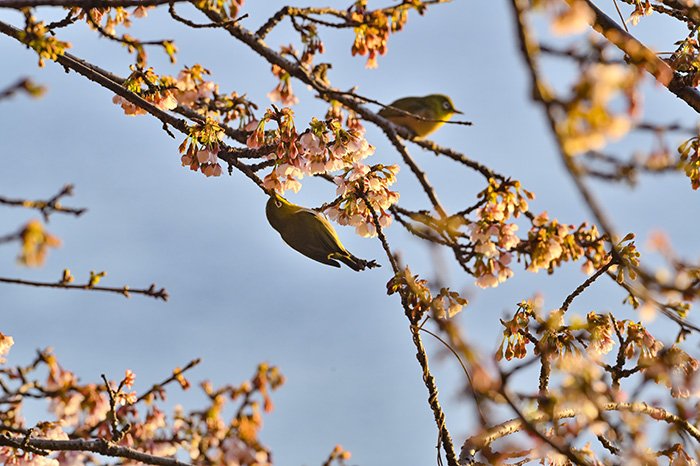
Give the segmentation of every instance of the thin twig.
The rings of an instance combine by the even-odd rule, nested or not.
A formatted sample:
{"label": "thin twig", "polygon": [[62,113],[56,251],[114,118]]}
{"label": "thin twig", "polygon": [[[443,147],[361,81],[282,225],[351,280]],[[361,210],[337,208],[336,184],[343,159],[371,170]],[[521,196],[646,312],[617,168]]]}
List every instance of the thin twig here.
{"label": "thin twig", "polygon": [[113,287],[91,286],[89,284],[81,285],[68,283],[54,282],[42,282],[19,279],[12,278],[0,277],[0,283],[14,284],[46,288],[53,288],[79,290],[88,291],[107,292],[120,294],[128,298],[132,294],[139,294],[167,301],[169,297],[168,293],[164,288],[156,289],[155,283],[146,289],[133,289],[126,285],[120,288]]}
{"label": "thin twig", "polygon": [[29,8],[44,6],[52,6],[69,8],[74,7],[86,9],[97,8],[124,7],[155,6],[169,3],[173,1],[178,2],[185,2],[190,0],[2,0],[0,3],[0,8],[8,8],[17,9],[31,7]]}
{"label": "thin twig", "polygon": [[0,204],[10,206],[30,208],[39,210],[46,221],[48,221],[51,214],[57,212],[79,216],[86,212],[87,208],[77,208],[65,207],[60,204],[60,198],[73,195],[73,185],[69,184],[63,187],[59,192],[47,200],[37,200],[15,199],[0,196]]}
{"label": "thin twig", "polygon": [[611,258],[609,261],[592,275],[589,277],[570,294],[565,298],[565,300],[560,308],[561,311],[566,312],[571,304],[575,298],[581,294],[584,290],[594,282],[601,276],[607,272],[616,262],[614,258]]}

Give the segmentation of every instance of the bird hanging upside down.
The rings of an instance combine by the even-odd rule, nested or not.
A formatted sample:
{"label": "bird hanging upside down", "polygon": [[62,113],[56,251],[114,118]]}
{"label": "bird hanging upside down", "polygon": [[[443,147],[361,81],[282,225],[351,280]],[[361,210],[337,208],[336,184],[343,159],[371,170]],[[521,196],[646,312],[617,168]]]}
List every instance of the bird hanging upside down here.
{"label": "bird hanging upside down", "polygon": [[374,260],[370,261],[358,258],[345,249],[330,222],[319,212],[290,203],[277,193],[273,193],[266,205],[266,215],[270,224],[281,236],[284,241],[295,250],[312,259],[330,266],[340,267],[339,260],[355,271],[361,271],[367,268],[381,267]]}

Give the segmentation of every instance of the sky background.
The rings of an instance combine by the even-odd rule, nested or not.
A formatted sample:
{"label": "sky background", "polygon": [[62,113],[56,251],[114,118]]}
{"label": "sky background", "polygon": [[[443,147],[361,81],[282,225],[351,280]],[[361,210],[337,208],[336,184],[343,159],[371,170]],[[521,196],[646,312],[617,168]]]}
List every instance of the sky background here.
{"label": "sky background", "polygon": [[[102,372],[117,380],[128,367],[136,373],[139,393],[197,356],[204,362],[188,376],[194,382],[209,378],[215,384],[238,383],[250,377],[261,360],[279,366],[288,382],[273,395],[275,411],[266,417],[261,437],[280,466],[319,465],[338,442],[353,453],[350,465],[434,464],[436,431],[408,327],[397,297],[385,295],[391,271],[378,241],[358,237],[351,228],[337,227],[345,246],[360,258],[376,258],[384,267],[360,273],[325,267],[289,249],[264,219],[265,194],[240,173],[209,179],[180,166],[179,139],[172,140],[152,117],[125,117],[108,91],[48,61],[44,69],[36,68],[37,55],[2,35],[0,53],[4,65],[0,88],[26,75],[49,88],[40,101],[21,96],[0,103],[0,195],[46,199],[68,182],[75,184],[75,195],[63,204],[90,209],[82,218],[54,214],[47,229],[64,240],[61,248],[51,252],[44,268],[29,270],[16,265],[17,245],[0,247],[0,276],[56,281],[66,266],[83,283],[91,270],[106,270],[105,286],[147,287],[153,282],[168,289],[168,303],[134,295],[129,301],[118,295],[0,285],[0,303],[4,316],[0,330],[16,339],[8,363],[26,363],[38,348],[52,346],[62,364],[87,381],[98,381]],[[360,93],[387,103],[402,96],[447,93],[475,126],[444,126],[433,139],[518,180],[537,195],[530,208],[576,225],[590,218],[561,164],[541,111],[529,101],[529,85],[514,37],[509,3],[481,0],[435,6],[422,18],[413,12],[404,31],[389,38],[389,55],[379,58],[379,69],[366,70],[364,57],[350,57],[352,31],[321,30],[328,51],[318,59],[332,62],[331,81],[342,90],[357,85]],[[154,48],[148,57],[158,73],[175,75],[183,65],[204,64],[224,92],[237,91],[266,107],[266,94],[277,84],[265,61],[221,31],[190,30],[168,19],[164,9],[136,22],[129,32],[142,39],[174,38],[180,51],[174,67]],[[688,180],[678,175],[643,177],[637,190],[594,184],[619,231],[637,231],[642,247],[649,231],[667,227],[678,250],[692,260],[698,257],[695,229],[700,208]],[[565,266],[553,279],[544,273],[528,274],[515,265],[516,276],[496,289],[480,290],[444,256],[442,274],[453,289],[465,292],[471,303],[460,316],[466,334],[488,357],[498,347],[498,318],[512,314],[518,301],[543,292],[546,309],[558,308],[565,296],[585,279],[577,264]],[[470,403],[461,393],[465,380],[458,365],[425,336],[450,430],[458,446],[470,432],[474,417]],[[426,170],[444,205],[453,212],[473,203],[484,181],[460,165],[410,146],[413,156]],[[71,53],[125,77],[132,59],[124,50],[78,25],[59,34],[74,44]],[[697,117],[683,102],[648,81],[645,98],[646,120],[694,125]],[[436,276],[428,248],[394,224],[386,234],[414,272],[427,279]],[[575,302],[576,313],[615,311],[634,319],[615,286],[602,281]],[[301,101],[294,109],[298,129],[327,111],[299,82],[292,83]],[[307,180],[292,202],[315,207],[335,197],[332,187],[320,180]],[[633,31],[661,51],[683,35],[661,21]],[[403,207],[425,209],[429,204],[403,165],[398,186]],[[400,163],[399,157],[379,131],[368,125],[367,139],[377,147],[372,163]],[[242,24],[254,30],[282,4],[250,1],[240,11],[251,15]],[[0,206],[2,234],[11,232],[37,213]],[[651,145],[651,136],[636,134],[614,146],[624,155]],[[286,20],[266,41],[276,47],[297,40]],[[195,409],[200,400],[195,391],[183,393],[173,386],[169,400]],[[552,81],[565,84],[571,68],[547,62]],[[0,19],[21,25],[20,15],[0,10]],[[306,2],[303,6],[328,5],[346,7],[348,2]]]}

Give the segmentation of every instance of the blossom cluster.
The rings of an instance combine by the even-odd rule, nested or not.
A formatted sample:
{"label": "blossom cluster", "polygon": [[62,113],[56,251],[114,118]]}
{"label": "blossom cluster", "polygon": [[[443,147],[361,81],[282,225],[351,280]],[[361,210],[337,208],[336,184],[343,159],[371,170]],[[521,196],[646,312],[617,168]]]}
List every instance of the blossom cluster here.
{"label": "blossom cluster", "polygon": [[559,9],[557,10],[554,17],[551,22],[551,30],[556,35],[564,35],[580,33],[588,29],[595,16],[590,7],[582,0],[577,0],[567,5],[557,2],[551,7]]}
{"label": "blossom cluster", "polygon": [[327,459],[323,464],[329,466],[335,463],[341,465],[345,464],[344,462],[350,459],[352,455],[349,451],[344,449],[341,445],[336,445]]}
{"label": "blossom cluster", "polygon": [[[503,336],[496,354],[496,359],[501,360],[504,356],[506,360],[526,358],[527,352],[527,344],[534,345],[535,354],[547,353],[576,356],[584,353],[583,348],[580,343],[580,338],[573,332],[587,328],[582,323],[566,325],[564,318],[564,311],[556,309],[545,315],[537,301],[522,301],[511,320],[500,320],[504,328]],[[541,335],[538,339],[536,335]]]}
{"label": "blossom cluster", "polygon": [[276,86],[267,96],[272,102],[279,102],[284,106],[296,105],[299,101],[299,100],[293,91],[291,80],[291,75],[286,70],[275,64],[273,64],[271,70],[272,74],[278,78],[278,83]]}
{"label": "blossom cluster", "polygon": [[[273,148],[267,158],[274,161],[275,165],[272,172],[265,177],[264,184],[266,188],[273,189],[281,194],[288,190],[298,191],[301,187],[299,180],[305,176],[340,170],[371,155],[374,151],[373,146],[369,145],[363,135],[355,131],[342,129],[339,123],[332,121],[326,122],[312,119],[309,129],[299,135],[295,127],[292,109],[284,108],[280,110],[268,110],[260,121],[250,125],[254,129],[247,140],[247,147],[258,148],[269,145]],[[274,130],[266,133],[265,126],[270,121],[275,121],[278,127]]]}
{"label": "blossom cluster", "polygon": [[[169,416],[159,408],[158,401],[165,400],[167,384],[177,381],[184,390],[191,386],[182,373],[197,362],[192,362],[184,369],[176,369],[171,377],[138,396],[134,390],[135,374],[128,369],[119,383],[83,384],[72,372],[61,367],[54,354],[46,350],[40,352],[34,361],[25,366],[1,368],[0,374],[6,398],[14,400],[0,414],[4,435],[18,445],[37,439],[78,442],[82,440],[104,439],[115,445],[158,457],[165,461],[187,455],[192,462],[215,465],[266,466],[271,464],[270,452],[259,442],[258,435],[262,425],[262,413],[272,411],[270,392],[284,384],[284,378],[276,367],[261,363],[251,379],[239,385],[227,385],[216,388],[207,380],[200,385],[207,401],[204,408],[187,412],[179,405],[175,407],[173,415]],[[29,446],[25,447],[0,446],[0,461],[7,465],[46,466],[98,464],[100,456],[80,449],[42,452]],[[34,399],[49,401],[48,408],[56,420],[36,424],[29,433],[21,412]],[[11,337],[0,334],[0,355],[4,355],[13,343]],[[120,459],[125,464],[132,464],[136,460],[127,455]],[[338,458],[348,458],[348,454],[338,450]],[[119,459],[120,453],[109,453]]]}
{"label": "blossom cluster", "polygon": [[356,131],[360,134],[364,134],[366,131],[358,114],[353,110],[343,106],[339,101],[332,100],[325,116],[325,120],[335,120],[341,125],[345,125],[348,129]]}
{"label": "blossom cluster", "polygon": [[[503,336],[496,355],[498,360],[524,359],[527,355],[527,346],[531,344],[536,354],[558,355],[556,368],[568,374],[563,383],[563,389],[558,396],[566,398],[573,402],[583,402],[576,397],[587,392],[585,388],[595,384],[585,383],[565,396],[566,387],[582,381],[581,377],[592,370],[595,375],[592,380],[599,380],[603,377],[602,369],[608,371],[613,380],[619,380],[640,371],[644,379],[666,387],[674,398],[684,398],[698,394],[696,380],[700,362],[680,348],[678,342],[667,348],[640,323],[627,320],[615,320],[608,314],[588,313],[584,319],[575,314],[566,323],[562,309],[556,309],[545,316],[536,301],[525,301],[520,303],[512,319],[500,321],[504,327]],[[603,359],[617,345],[613,336],[617,336],[618,348],[614,366],[605,364]],[[624,368],[629,361],[634,364],[632,372]],[[590,405],[590,411],[596,411]]]}
{"label": "blossom cluster", "polygon": [[574,356],[586,355],[596,360],[610,352],[614,344],[612,336],[614,330],[612,321],[608,315],[603,315],[592,312],[588,313],[585,320],[577,315],[573,315],[568,323],[564,319],[564,310],[556,309],[545,315],[538,300],[527,300],[520,303],[512,319],[500,321],[504,327],[503,336],[496,355],[498,360],[522,359],[527,356],[527,344],[533,345],[536,354],[547,353]]}
{"label": "blossom cluster", "polygon": [[[123,86],[129,91],[141,97],[161,110],[171,110],[177,107],[178,103],[177,99],[175,95],[176,88],[171,78],[167,76],[160,77],[154,72],[152,68],[141,69],[131,65],[132,74],[123,82]],[[131,116],[143,115],[148,114],[146,110],[119,95],[115,95],[112,100],[114,104],[120,105],[125,114]]]}
{"label": "blossom cluster", "polygon": [[637,25],[642,17],[646,16],[650,16],[653,12],[653,8],[651,4],[650,0],[634,0],[635,7],[633,11],[630,15],[629,22],[634,25]]}
{"label": "blossom cluster", "polygon": [[507,221],[528,211],[528,199],[533,199],[534,195],[521,187],[518,181],[501,183],[491,178],[488,187],[478,194],[484,204],[476,210],[477,220],[468,223],[469,237],[473,246],[475,259],[474,270],[477,286],[484,288],[489,287],[494,287],[511,277],[513,273],[509,266],[512,259],[512,250],[520,243],[520,239],[515,235],[519,225]]}
{"label": "blossom cluster", "polygon": [[219,91],[218,86],[214,82],[206,80],[205,76],[210,75],[210,71],[198,64],[196,64],[191,67],[184,67],[178,75],[177,79],[167,76],[162,78],[165,84],[174,89],[173,94],[179,105],[194,107],[202,100],[207,100],[212,98]]}
{"label": "blossom cluster", "polygon": [[400,295],[405,307],[405,312],[412,323],[417,324],[423,317],[426,312],[432,311],[434,317],[439,319],[450,318],[459,313],[469,302],[455,292],[451,291],[447,288],[442,288],[437,296],[433,296],[426,280],[420,279],[418,275],[413,275],[407,266],[396,274],[387,284],[387,294],[391,295],[396,293]]}
{"label": "blossom cluster", "polygon": [[132,25],[131,18],[132,15],[138,18],[146,17],[149,7],[141,6],[136,7],[131,14],[126,8],[119,6],[115,7],[101,8],[82,8],[76,7],[72,8],[72,13],[78,19],[85,20],[90,28],[94,29],[98,26],[106,33],[112,35],[116,34],[116,26],[130,27]]}
{"label": "blossom cluster", "polygon": [[[387,210],[399,200],[399,194],[388,187],[395,183],[399,167],[395,165],[365,165],[362,160],[374,153],[374,148],[365,140],[363,129],[344,129],[340,121],[331,119],[324,121],[313,118],[307,130],[300,134],[296,130],[292,111],[287,107],[280,110],[268,110],[260,121],[249,126],[252,131],[247,140],[248,147],[254,149],[269,145],[272,149],[266,158],[275,162],[272,171],[263,178],[264,187],[282,194],[289,189],[297,193],[301,186],[301,179],[306,176],[342,171],[334,180],[339,198],[326,208],[329,217],[342,225],[353,225],[359,235],[367,237],[376,235],[376,227],[372,213],[373,209],[381,226],[389,226],[393,219]],[[274,121],[278,124],[275,130],[266,132],[266,123]]]}
{"label": "blossom cluster", "polygon": [[[575,85],[570,100],[564,103],[565,117],[557,122],[557,132],[561,138],[564,151],[569,155],[575,155],[592,150],[599,150],[610,140],[618,139],[628,132],[632,124],[632,120],[640,111],[637,84],[641,77],[640,71],[634,68],[616,64],[595,63],[586,68]],[[626,112],[615,113],[611,104],[617,96],[622,96],[627,102]]]}
{"label": "blossom cluster", "polygon": [[535,272],[541,269],[545,269],[550,273],[563,262],[577,260],[582,257],[587,258],[582,267],[584,272],[591,273],[602,265],[608,256],[604,249],[604,243],[595,225],[588,227],[585,223],[576,228],[572,225],[561,224],[555,219],[550,219],[545,211],[533,219],[533,225],[529,232],[523,250],[527,252],[526,262],[528,271]]}
{"label": "blossom cluster", "polygon": [[14,339],[10,336],[4,334],[0,332],[0,363],[6,363],[4,356],[7,355],[10,349],[14,344]]}
{"label": "blossom cluster", "polygon": [[191,126],[189,135],[180,145],[179,150],[182,154],[181,161],[183,166],[187,166],[194,171],[200,170],[206,177],[215,176],[219,176],[223,173],[217,157],[220,149],[220,143],[224,135],[223,131],[220,127],[214,120],[207,118],[204,124],[200,125]]}
{"label": "blossom cluster", "polygon": [[669,59],[669,63],[675,71],[689,77],[693,87],[700,85],[700,45],[696,36],[690,35],[683,40],[677,43],[678,47]]}
{"label": "blossom cluster", "polygon": [[[361,0],[354,3],[350,11],[350,17],[357,25],[355,29],[355,39],[351,49],[352,55],[367,55],[366,68],[377,68],[377,55],[384,55],[387,50],[387,43],[390,33],[401,30],[408,19],[407,10],[403,8],[367,11],[367,0]],[[419,8],[414,4],[414,8]]]}
{"label": "blossom cluster", "polygon": [[220,15],[225,19],[232,20],[236,19],[239,13],[240,9],[244,5],[244,0],[194,0],[193,3],[196,7],[205,11],[212,11]]}
{"label": "blossom cluster", "polygon": [[685,141],[677,148],[680,155],[681,162],[686,175],[691,181],[692,189],[697,190],[700,186],[700,137],[696,136]]}
{"label": "blossom cluster", "polygon": [[18,39],[36,52],[39,56],[38,65],[44,67],[44,59],[55,60],[71,47],[70,43],[59,40],[49,33],[49,30],[43,21],[37,21],[28,11],[25,15],[25,27],[17,33]]}
{"label": "blossom cluster", "polygon": [[[321,81],[328,83],[326,73],[328,68],[328,64],[322,64],[317,67],[312,67],[313,63],[313,59],[316,53],[324,53],[325,47],[318,34],[316,25],[310,21],[309,23],[299,24],[295,26],[296,30],[301,33],[301,41],[304,46],[301,56],[293,45],[287,45],[281,46],[279,54],[283,57],[288,58],[292,61],[298,63],[309,71],[314,73]],[[279,102],[284,106],[296,105],[299,101],[292,88],[291,76],[289,72],[276,64],[271,65],[271,72],[278,80],[277,86],[266,96],[274,103]]]}
{"label": "blossom cluster", "polygon": [[[237,119],[242,128],[252,117],[252,113],[256,105],[237,93],[221,94],[217,84],[207,79],[211,72],[197,63],[190,67],[185,66],[179,73],[176,78],[168,75],[157,75],[152,68],[144,68],[132,67],[132,74],[122,83],[126,89],[146,100],[162,110],[173,110],[179,105],[199,114],[204,119],[209,118],[225,124]],[[114,96],[113,103],[121,105],[126,115],[144,115],[146,111],[122,96]]]}
{"label": "blossom cluster", "polygon": [[[438,220],[416,213],[411,215],[412,219],[435,231],[442,240],[450,244],[463,238],[467,240],[466,244],[458,243],[459,250],[458,259],[466,268],[471,260],[470,272],[476,279],[476,285],[482,288],[496,287],[514,275],[511,264],[515,256],[525,264],[526,270],[534,272],[544,268],[550,273],[563,262],[584,259],[583,271],[590,274],[611,259],[609,253],[605,250],[606,240],[595,227],[584,223],[577,227],[561,224],[556,219],[550,220],[545,211],[536,216],[530,213],[528,201],[534,198],[533,194],[522,188],[519,182],[510,180],[500,181],[490,178],[488,187],[478,194],[479,200],[476,205],[460,213]],[[617,270],[633,275],[636,262],[634,244],[619,245],[618,251],[628,259]],[[514,221],[524,213],[531,225],[524,240],[517,235],[520,226]],[[471,219],[466,216],[472,211],[475,218]]]}
{"label": "blossom cluster", "polygon": [[[388,189],[394,183],[399,169],[397,165],[384,166],[380,164],[369,166],[356,162],[352,167],[346,168],[343,174],[334,178],[334,182],[338,185],[336,192],[340,197],[340,202],[330,205],[326,211],[329,217],[342,225],[350,225],[355,227],[357,234],[364,237],[373,237],[377,235],[376,227],[372,213],[373,209],[381,228],[386,228],[392,223],[393,217],[387,210],[399,200],[399,193]],[[368,202],[372,209],[367,206]]]}

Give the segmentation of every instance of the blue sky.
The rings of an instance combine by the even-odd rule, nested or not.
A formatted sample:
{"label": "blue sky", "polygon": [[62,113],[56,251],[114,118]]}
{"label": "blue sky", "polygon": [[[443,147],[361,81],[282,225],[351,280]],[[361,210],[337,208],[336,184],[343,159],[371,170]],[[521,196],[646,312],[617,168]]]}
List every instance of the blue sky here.
{"label": "blue sky", "polygon": [[[274,396],[276,409],[265,421],[262,437],[280,466],[320,464],[337,442],[354,453],[350,465],[433,464],[436,432],[405,319],[396,296],[385,295],[390,268],[377,241],[357,237],[351,228],[337,227],[346,248],[362,258],[377,258],[384,267],[360,273],[322,266],[289,249],[264,219],[265,195],[239,173],[209,180],[180,166],[177,145],[151,117],[125,117],[106,90],[50,62],[38,70],[35,55],[11,39],[0,37],[0,53],[6,65],[0,87],[26,75],[49,88],[40,101],[21,96],[0,103],[0,151],[5,166],[0,172],[0,195],[43,199],[68,182],[76,184],[75,195],[64,203],[90,209],[82,218],[54,215],[47,229],[64,240],[42,269],[28,270],[15,265],[16,247],[0,247],[0,275],[54,281],[67,266],[80,281],[92,270],[107,270],[104,285],[142,287],[154,282],[167,288],[172,298],[167,304],[146,298],[0,286],[0,298],[6,315],[0,331],[16,338],[9,363],[27,362],[38,347],[52,346],[62,363],[86,381],[97,381],[101,372],[117,379],[127,367],[137,374],[137,389],[144,389],[196,356],[204,361],[189,377],[194,381],[208,378],[216,384],[240,382],[251,375],[260,360],[279,366],[289,381]],[[539,108],[532,105],[506,2],[477,1],[435,6],[423,18],[413,13],[404,31],[390,38],[388,55],[379,59],[379,69],[365,70],[363,57],[350,58],[351,31],[321,30],[328,49],[322,60],[334,62],[330,78],[340,89],[357,85],[361,93],[385,102],[408,95],[447,93],[475,126],[444,126],[434,139],[523,182],[537,197],[530,207],[575,225],[590,218],[562,166]],[[180,50],[175,67],[153,49],[150,62],[159,73],[175,74],[181,65],[203,64],[224,90],[244,93],[264,107],[275,82],[267,63],[221,31],[186,30],[155,11],[128,31],[141,39],[174,38]],[[694,231],[677,218],[699,218],[697,199],[682,176],[644,177],[638,190],[594,184],[620,232],[635,231],[643,241],[649,231],[667,226],[679,250],[693,259],[698,253]],[[476,290],[471,279],[451,264],[442,270],[453,289],[466,292],[472,302],[460,317],[466,333],[488,357],[498,345],[498,318],[513,312],[517,302],[541,291],[550,310],[584,279],[578,264],[564,267],[554,278],[513,267],[517,275],[496,290]],[[427,342],[449,426],[458,445],[470,431],[474,418],[469,401],[461,395],[465,376],[434,341]],[[484,181],[464,168],[412,146],[410,151],[426,170],[448,210],[457,210],[473,202]],[[60,37],[73,43],[71,52],[124,77],[131,58],[118,47],[78,26]],[[644,101],[651,121],[673,120],[692,127],[697,118],[690,109],[668,92],[649,83]],[[395,225],[386,234],[414,272],[428,279],[435,275],[429,249]],[[620,311],[625,318],[634,316],[620,304],[623,295],[609,283],[601,282],[577,301],[576,311]],[[334,198],[332,186],[310,179],[292,201],[313,207]],[[302,102],[295,107],[298,128],[327,109],[297,82],[293,84]],[[404,207],[427,208],[428,202],[404,166],[398,184]],[[280,5],[274,2],[246,2],[244,24],[253,30]],[[377,129],[368,126],[367,139],[377,147],[374,159],[399,164],[399,157]],[[37,214],[0,206],[5,234]],[[638,33],[668,50],[671,29],[641,25]],[[650,137],[634,137],[615,146],[624,153],[650,145]],[[266,42],[277,45],[296,40],[286,22]],[[170,401],[196,407],[197,394],[172,391]],[[0,11],[0,17],[19,26],[19,15]],[[565,67],[551,66],[554,81],[567,75]]]}

